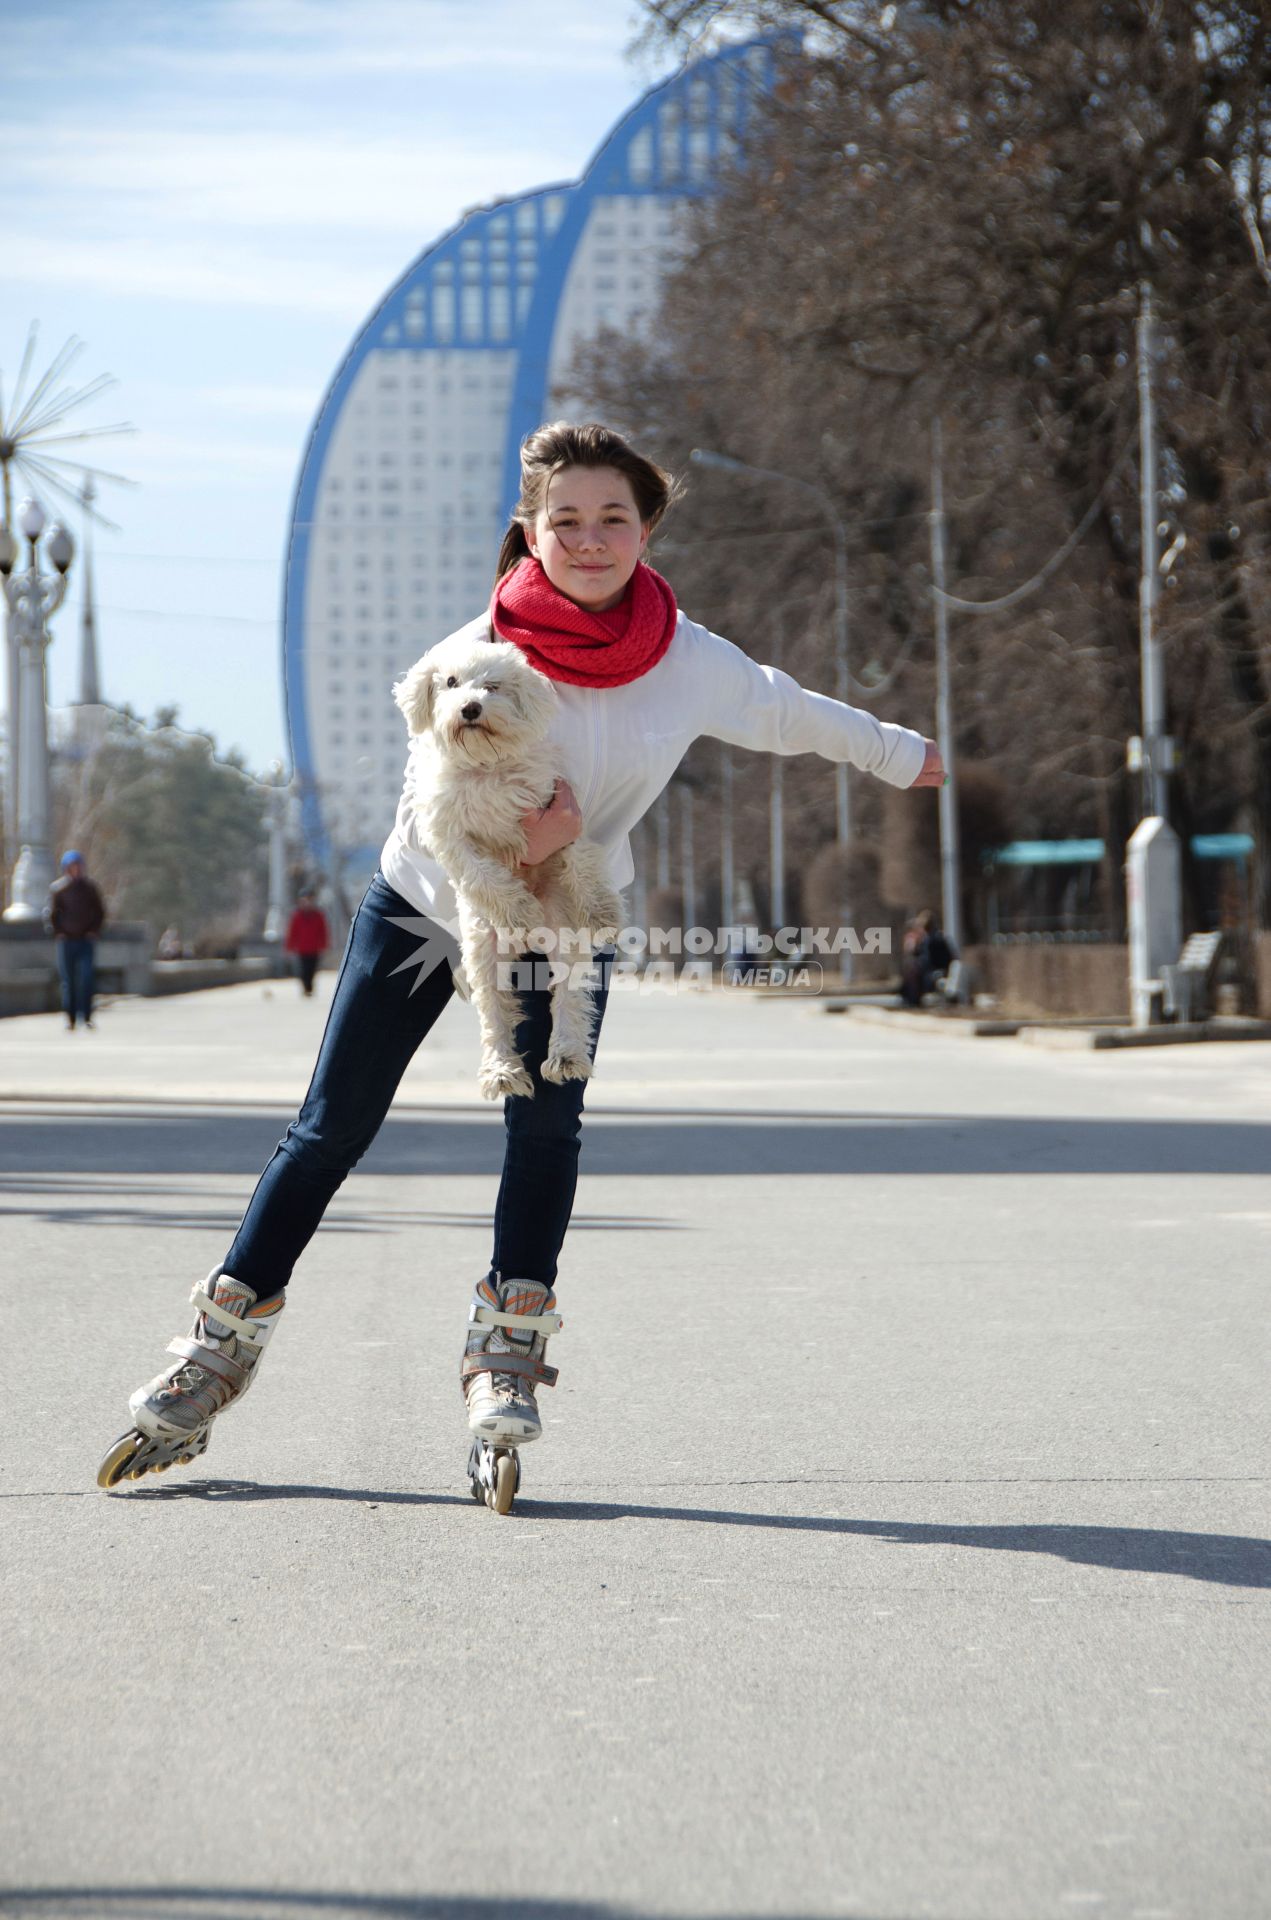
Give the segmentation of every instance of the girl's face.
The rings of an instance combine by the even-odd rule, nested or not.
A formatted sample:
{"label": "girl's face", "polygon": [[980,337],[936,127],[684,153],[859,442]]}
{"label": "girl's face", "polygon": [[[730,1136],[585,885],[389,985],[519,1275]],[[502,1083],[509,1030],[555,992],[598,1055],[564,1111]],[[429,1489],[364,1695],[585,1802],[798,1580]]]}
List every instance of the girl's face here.
{"label": "girl's face", "polygon": [[642,523],[628,478],[613,468],[565,467],[550,477],[543,506],[527,535],[530,552],[539,559],[550,582],[575,603],[594,612],[609,609],[619,602],[642,556],[649,533]]}

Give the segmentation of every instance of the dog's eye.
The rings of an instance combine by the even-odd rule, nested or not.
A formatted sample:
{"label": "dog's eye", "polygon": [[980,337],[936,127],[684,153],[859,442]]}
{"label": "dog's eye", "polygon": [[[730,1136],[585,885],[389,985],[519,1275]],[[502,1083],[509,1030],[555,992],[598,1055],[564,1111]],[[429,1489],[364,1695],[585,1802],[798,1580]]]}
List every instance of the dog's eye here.
{"label": "dog's eye", "polygon": [[448,689],[456,687],[458,683],[455,676],[448,676],[446,684]]}
{"label": "dog's eye", "polygon": [[498,683],[487,683],[486,691],[490,693],[496,692],[499,690]]}

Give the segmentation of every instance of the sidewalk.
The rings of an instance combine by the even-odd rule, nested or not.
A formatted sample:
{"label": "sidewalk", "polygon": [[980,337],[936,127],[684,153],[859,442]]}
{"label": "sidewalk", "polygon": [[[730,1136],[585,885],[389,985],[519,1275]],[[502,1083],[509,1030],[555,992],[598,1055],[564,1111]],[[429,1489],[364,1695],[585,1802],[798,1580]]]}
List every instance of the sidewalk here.
{"label": "sidewalk", "polygon": [[218,1427],[205,1460],[109,1497],[92,1486],[97,1460],[188,1315],[185,1295],[222,1251],[308,1073],[324,1010],[293,993],[247,988],[104,1009],[96,1035],[18,1019],[0,1032],[0,1337],[9,1356],[0,1492],[0,1628],[6,1649],[0,1915],[151,1920],[778,1920],[1072,1920],[1248,1920],[1261,1909],[1268,1857],[1266,1265],[1271,1233],[1271,1051],[1235,1045],[1116,1056],[946,1045],[767,999],[614,995],[591,1090],[578,1202],[558,1285],[566,1326],[547,1357],[561,1369],[514,1515],[501,1522],[468,1499],[457,1361],[472,1278],[484,1268],[502,1141],[501,1113],[476,1099],[473,1017],[456,1005],[409,1076],[402,1100],[305,1255],[257,1387]]}

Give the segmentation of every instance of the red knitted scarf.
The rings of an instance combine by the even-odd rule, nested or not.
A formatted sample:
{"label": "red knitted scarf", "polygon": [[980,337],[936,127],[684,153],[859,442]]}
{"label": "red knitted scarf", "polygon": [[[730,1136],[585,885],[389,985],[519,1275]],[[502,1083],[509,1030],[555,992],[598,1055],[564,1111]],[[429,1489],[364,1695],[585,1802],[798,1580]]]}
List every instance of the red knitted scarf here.
{"label": "red knitted scarf", "polygon": [[490,607],[490,621],[497,635],[518,645],[531,664],[554,681],[599,688],[626,685],[651,670],[668,650],[677,622],[677,606],[671,586],[644,562],[639,563],[623,599],[608,611],[590,611],[573,602],[550,582],[538,560],[526,556],[497,583]]}

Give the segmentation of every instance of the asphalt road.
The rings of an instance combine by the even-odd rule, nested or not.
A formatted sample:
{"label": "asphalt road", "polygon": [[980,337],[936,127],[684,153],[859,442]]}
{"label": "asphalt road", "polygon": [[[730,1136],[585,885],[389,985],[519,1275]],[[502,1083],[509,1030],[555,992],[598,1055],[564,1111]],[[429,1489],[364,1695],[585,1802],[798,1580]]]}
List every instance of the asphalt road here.
{"label": "asphalt road", "polygon": [[1016,1043],[889,1033],[799,1005],[708,995],[613,998],[591,1097],[578,1208],[561,1272],[560,1378],[513,1517],[500,1521],[467,1498],[457,1360],[470,1284],[485,1262],[501,1120],[476,1100],[471,1016],[453,1006],[405,1082],[399,1107],[303,1261],[256,1390],[219,1425],[204,1461],[108,1497],[93,1486],[96,1462],[187,1316],[188,1286],[223,1255],[254,1178],[304,1087],[323,1012],[285,986],[105,1007],[97,1034],[66,1035],[52,1018],[0,1022],[0,1338],[3,1355],[0,1914],[174,1920],[581,1920],[581,1916],[851,1916],[853,1920],[1261,1920],[1271,1909],[1266,1340],[1271,1213],[1271,1048],[1237,1044],[1129,1054],[1048,1054]]}

